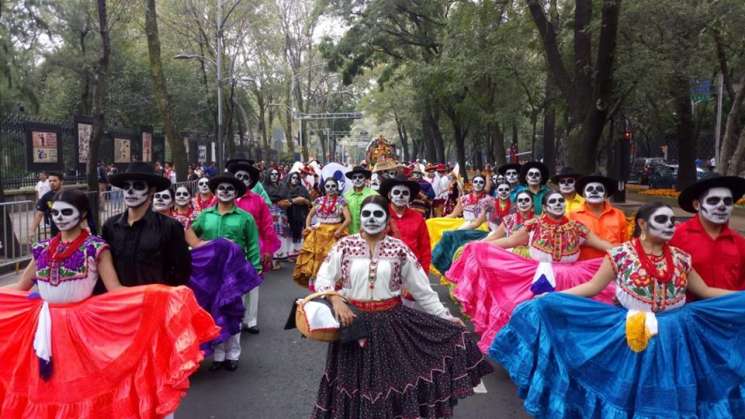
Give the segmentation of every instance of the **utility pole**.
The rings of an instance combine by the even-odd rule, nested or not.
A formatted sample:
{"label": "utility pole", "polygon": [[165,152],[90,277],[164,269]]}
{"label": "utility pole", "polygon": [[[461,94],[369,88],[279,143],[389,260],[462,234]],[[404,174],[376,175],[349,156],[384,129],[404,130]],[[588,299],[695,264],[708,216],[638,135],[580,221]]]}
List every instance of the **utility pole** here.
{"label": "utility pole", "polygon": [[222,59],[222,39],[223,35],[222,20],[222,0],[216,0],[217,5],[216,16],[216,64],[217,98],[218,115],[217,118],[217,137],[216,141],[217,151],[217,165],[219,173],[223,173],[224,167],[223,127],[223,117],[222,79],[221,75]]}

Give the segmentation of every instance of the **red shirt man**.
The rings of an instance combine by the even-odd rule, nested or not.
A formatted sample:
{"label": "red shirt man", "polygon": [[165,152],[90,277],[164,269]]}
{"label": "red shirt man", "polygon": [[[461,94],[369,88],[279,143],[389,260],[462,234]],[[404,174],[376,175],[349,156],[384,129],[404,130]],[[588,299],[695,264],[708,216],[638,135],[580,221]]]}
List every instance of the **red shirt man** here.
{"label": "red shirt man", "polygon": [[408,207],[412,197],[418,196],[419,188],[418,182],[409,180],[402,175],[392,179],[386,179],[381,186],[380,193],[389,199],[390,225],[391,235],[400,239],[406,243],[417,257],[425,272],[429,272],[432,257],[428,231],[423,215]]}

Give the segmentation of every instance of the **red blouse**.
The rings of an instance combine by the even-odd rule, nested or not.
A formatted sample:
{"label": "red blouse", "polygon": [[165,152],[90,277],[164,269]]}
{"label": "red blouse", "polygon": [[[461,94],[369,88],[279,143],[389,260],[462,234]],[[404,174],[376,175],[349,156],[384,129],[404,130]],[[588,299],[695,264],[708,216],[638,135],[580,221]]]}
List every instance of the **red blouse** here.
{"label": "red blouse", "polygon": [[428,230],[424,219],[422,215],[416,211],[409,208],[405,209],[404,213],[400,216],[395,212],[392,206],[388,206],[391,216],[391,235],[401,240],[406,243],[415,255],[422,266],[425,272],[429,272],[432,257]]}

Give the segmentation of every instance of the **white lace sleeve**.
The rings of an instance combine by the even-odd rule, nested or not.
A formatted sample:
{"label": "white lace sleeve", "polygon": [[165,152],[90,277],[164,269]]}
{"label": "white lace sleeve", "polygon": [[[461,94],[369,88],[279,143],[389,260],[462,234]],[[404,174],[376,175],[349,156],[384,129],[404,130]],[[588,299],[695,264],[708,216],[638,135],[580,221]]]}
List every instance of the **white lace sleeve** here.
{"label": "white lace sleeve", "polygon": [[438,294],[431,288],[428,277],[420,264],[412,252],[407,247],[406,252],[406,259],[402,267],[401,273],[404,286],[411,294],[424,311],[430,314],[447,319],[451,319],[452,317],[448,309],[440,302]]}
{"label": "white lace sleeve", "polygon": [[316,291],[321,291],[334,290],[341,271],[341,265],[343,253],[341,249],[340,242],[337,242],[332,248],[319,269],[314,283]]}

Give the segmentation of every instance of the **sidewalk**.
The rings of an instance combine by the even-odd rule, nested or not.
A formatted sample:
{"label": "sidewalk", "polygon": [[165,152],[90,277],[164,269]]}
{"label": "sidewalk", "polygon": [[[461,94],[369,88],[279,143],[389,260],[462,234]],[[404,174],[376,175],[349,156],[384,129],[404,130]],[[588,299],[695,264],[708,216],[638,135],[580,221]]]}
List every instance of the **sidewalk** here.
{"label": "sidewalk", "polygon": [[1,287],[17,282],[20,277],[20,273],[23,271],[19,271],[18,273],[14,272],[11,272],[0,276],[0,287]]}

